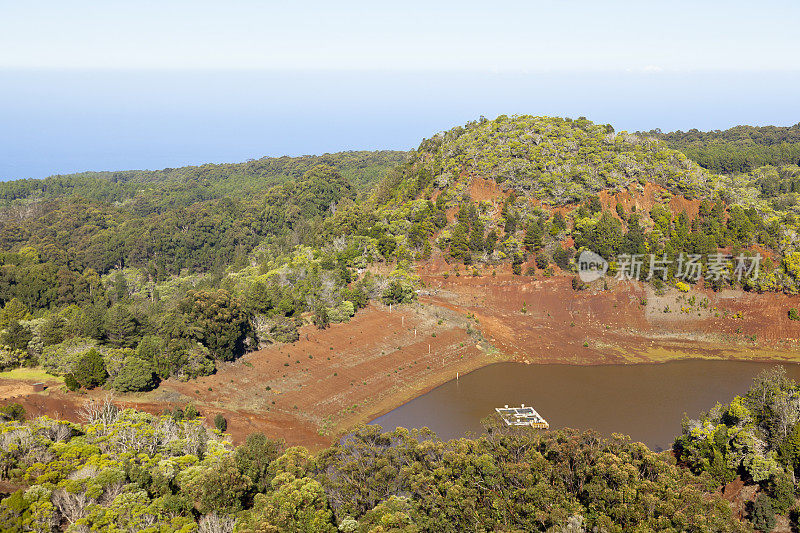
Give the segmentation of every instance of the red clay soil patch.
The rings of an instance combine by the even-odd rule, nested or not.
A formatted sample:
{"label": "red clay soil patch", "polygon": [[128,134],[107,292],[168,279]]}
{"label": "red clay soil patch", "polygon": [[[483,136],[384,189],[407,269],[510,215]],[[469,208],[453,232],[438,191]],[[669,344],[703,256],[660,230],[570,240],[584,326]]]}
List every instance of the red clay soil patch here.
{"label": "red clay soil patch", "polygon": [[654,205],[662,203],[662,198],[670,198],[668,205],[673,215],[685,213],[690,220],[698,216],[701,201],[699,199],[691,200],[679,195],[673,195],[665,188],[648,181],[640,192],[638,183],[631,184],[626,190],[603,190],[598,193],[598,197],[602,206],[616,216],[616,205],[620,203],[629,214],[635,206],[636,212],[648,214]]}
{"label": "red clay soil patch", "polygon": [[[191,403],[197,407],[210,427],[216,414],[221,412],[228,422],[228,431],[236,444],[254,432],[262,432],[272,437],[285,439],[289,444],[317,448],[329,445],[336,436],[357,424],[365,422],[462,373],[498,360],[491,352],[488,345],[479,346],[473,334],[467,332],[469,320],[448,310],[419,305],[395,307],[392,311],[381,305],[371,305],[348,322],[321,331],[311,326],[301,327],[301,340],[293,345],[277,345],[246,355],[235,362],[221,365],[215,375],[187,382],[167,380],[156,390],[146,393],[120,395],[113,401],[123,407],[132,407],[155,414]],[[80,394],[54,388],[41,393],[16,394],[2,397],[3,403],[19,401],[31,416],[47,415],[79,422],[81,408],[87,400],[104,396],[106,392],[98,390]]]}
{"label": "red clay soil patch", "polygon": [[312,446],[329,444],[332,438],[356,424],[368,421],[425,391],[454,377],[456,373],[470,370],[496,360],[468,334],[466,319],[448,311],[415,306],[395,307],[392,312],[382,306],[373,305],[358,313],[349,323],[335,324],[323,331],[310,326],[301,329],[301,341],[292,345],[277,345],[246,355],[234,363],[223,365],[215,375],[188,382],[168,381],[148,395],[149,403],[195,403],[205,415],[221,411],[228,419],[228,427],[237,442],[254,430],[281,437],[292,443]]}
{"label": "red clay soil patch", "polygon": [[[661,361],[679,358],[711,358],[800,361],[800,324],[787,320],[786,309],[800,305],[800,298],[774,294],[760,295],[735,291],[694,291],[688,295],[674,290],[658,298],[649,287],[638,283],[608,281],[611,290],[604,291],[598,281],[590,290],[576,291],[572,289],[571,276],[563,275],[548,279],[515,276],[498,271],[496,276],[449,276],[421,273],[429,292],[420,299],[430,304],[449,308],[457,312],[475,314],[484,337],[501,351],[520,361],[532,363],[603,364]],[[706,307],[700,306],[704,298],[709,299]]]}
{"label": "red clay soil patch", "polygon": [[469,189],[469,195],[474,202],[489,201],[495,201],[501,204],[510,194],[507,192],[502,190],[494,179],[479,178],[477,177],[472,180]]}

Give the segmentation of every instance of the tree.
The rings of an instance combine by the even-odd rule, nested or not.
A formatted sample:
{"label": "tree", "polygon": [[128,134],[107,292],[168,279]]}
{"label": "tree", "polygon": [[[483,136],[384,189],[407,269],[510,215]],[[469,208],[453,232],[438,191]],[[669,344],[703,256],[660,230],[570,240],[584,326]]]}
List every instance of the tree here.
{"label": "tree", "polygon": [[496,243],[498,239],[497,232],[493,229],[488,232],[486,237],[485,244],[485,252],[490,255],[494,252]]}
{"label": "tree", "polygon": [[186,317],[187,323],[191,325],[189,335],[208,348],[215,358],[225,361],[233,360],[244,352],[245,340],[251,330],[249,318],[242,303],[225,289],[219,289],[215,291],[206,291],[190,292],[178,307]]}
{"label": "tree", "polygon": [[273,440],[260,433],[252,433],[247,436],[246,442],[237,448],[235,454],[235,459],[238,469],[253,481],[255,487],[258,492],[265,492],[270,485],[272,477],[269,472],[269,466],[280,454],[284,446],[283,441]]}
{"label": "tree", "polygon": [[536,251],[542,247],[542,228],[537,219],[528,224],[523,243],[527,251]]}
{"label": "tree", "polygon": [[134,392],[151,390],[156,387],[156,381],[154,372],[151,363],[138,357],[128,357],[125,361],[123,365],[113,382],[113,388],[120,392]]}
{"label": "tree", "polygon": [[560,211],[556,211],[556,212],[553,216],[551,230],[551,235],[554,237],[558,235],[562,232],[566,230],[566,221],[563,215]]}
{"label": "tree", "polygon": [[16,350],[26,351],[29,343],[32,339],[33,335],[29,327],[23,325],[16,320],[12,320],[8,326],[3,332],[0,339],[4,345]]}
{"label": "tree", "polygon": [[247,476],[242,474],[236,466],[232,456],[228,455],[221,458],[211,467],[202,468],[196,467],[180,480],[180,487],[195,503],[195,507],[202,515],[215,511],[223,513],[234,513],[242,509],[244,496],[253,484]]}
{"label": "tree", "polygon": [[244,516],[238,530],[244,533],[265,533],[273,531],[291,531],[297,533],[335,533],[337,529],[334,523],[333,514],[328,504],[323,486],[315,479],[307,477],[297,478],[290,473],[284,472],[277,475],[272,484],[274,491],[267,494],[257,494],[252,511]]}
{"label": "tree", "polygon": [[790,478],[784,473],[774,474],[770,479],[768,485],[768,490],[774,511],[778,514],[785,514],[794,505],[795,499],[795,489],[794,484]]}
{"label": "tree", "polygon": [[571,253],[571,248],[569,251],[564,249],[560,246],[558,246],[552,255],[554,261],[559,268],[566,271],[570,269]]}
{"label": "tree", "polygon": [[64,339],[64,332],[66,325],[65,319],[58,315],[51,315],[44,321],[39,329],[39,335],[45,346],[55,345],[61,343]]}
{"label": "tree", "polygon": [[755,528],[764,532],[770,532],[775,527],[776,521],[775,512],[769,497],[763,492],[759,492],[754,502],[751,520]]}
{"label": "tree", "polygon": [[79,385],[84,388],[91,389],[104,383],[108,377],[103,359],[99,352],[95,349],[91,349],[80,358],[72,372],[72,376]]}
{"label": "tree", "polygon": [[398,280],[392,280],[382,294],[382,300],[385,305],[403,303],[405,299],[405,293],[402,282]]}
{"label": "tree", "polygon": [[461,224],[457,224],[451,236],[450,250],[450,254],[453,258],[462,260],[466,265],[471,261],[471,251],[465,226]]}
{"label": "tree", "polygon": [[0,309],[0,328],[8,326],[13,321],[19,321],[31,319],[32,317],[29,310],[18,298],[13,298],[6,303],[1,311]]}
{"label": "tree", "polygon": [[127,307],[121,304],[117,303],[110,308],[106,314],[104,321],[104,327],[105,335],[110,343],[120,347],[131,347],[137,344],[136,332],[138,324],[136,319]]}
{"label": "tree", "polygon": [[149,363],[158,376],[162,378],[168,377],[170,373],[168,367],[165,363],[167,358],[163,356],[163,344],[160,338],[153,335],[146,335],[141,340],[137,346],[136,351],[136,356],[140,359]]}

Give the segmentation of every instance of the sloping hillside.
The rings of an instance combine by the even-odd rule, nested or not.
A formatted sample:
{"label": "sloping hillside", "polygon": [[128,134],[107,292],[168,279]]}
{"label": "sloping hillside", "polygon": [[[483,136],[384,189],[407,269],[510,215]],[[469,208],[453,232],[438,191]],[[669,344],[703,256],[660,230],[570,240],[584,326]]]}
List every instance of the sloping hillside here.
{"label": "sloping hillside", "polygon": [[686,196],[696,196],[709,193],[712,188],[712,176],[682,154],[651,138],[615,131],[611,125],[599,125],[582,118],[578,120],[523,115],[510,117],[501,116],[494,120],[481,119],[436,135],[423,141],[408,165],[400,192],[407,199],[439,189],[460,195],[466,193],[471,177],[478,176],[495,180],[504,190],[539,199],[545,204],[558,205],[582,200],[607,188],[624,188],[633,183],[654,182]]}

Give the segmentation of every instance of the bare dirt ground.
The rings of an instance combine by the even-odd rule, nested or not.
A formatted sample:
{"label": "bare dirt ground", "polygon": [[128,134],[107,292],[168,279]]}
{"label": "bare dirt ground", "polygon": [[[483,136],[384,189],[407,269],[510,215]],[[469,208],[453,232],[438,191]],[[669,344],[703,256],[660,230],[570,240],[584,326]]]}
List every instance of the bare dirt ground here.
{"label": "bare dirt ground", "polygon": [[[527,363],[606,364],[658,362],[682,358],[701,358],[800,361],[800,323],[787,320],[788,307],[800,307],[800,298],[774,294],[760,295],[730,291],[716,293],[696,287],[686,294],[673,289],[660,296],[641,284],[608,280],[608,291],[600,281],[580,292],[572,289],[571,276],[560,275],[550,278],[511,275],[509,267],[483,268],[475,278],[462,266],[457,277],[453,268],[438,257],[419,269],[424,283],[418,304],[390,308],[374,303],[347,322],[321,331],[309,325],[301,329],[301,340],[293,345],[277,345],[248,354],[234,363],[222,364],[215,375],[188,382],[169,380],[150,393],[120,395],[116,400],[121,404],[155,413],[193,403],[210,423],[219,412],[228,419],[228,431],[237,443],[254,431],[313,448],[325,446],[354,425],[368,421],[460,374],[503,359]],[[34,393],[30,382],[0,379],[0,400],[21,402],[31,416],[42,414],[78,421],[82,403],[105,392],[68,393],[55,381],[43,393]]]}
{"label": "bare dirt ground", "polygon": [[[347,323],[335,324],[322,332],[310,325],[301,329],[301,340],[293,345],[276,345],[246,355],[233,363],[221,365],[216,374],[188,382],[167,380],[151,393],[119,395],[117,403],[155,413],[193,403],[210,422],[218,412],[228,419],[228,431],[236,442],[243,441],[247,434],[258,431],[297,444],[315,448],[329,444],[336,436],[354,425],[365,422],[462,373],[503,359],[492,347],[478,338],[477,332],[468,332],[470,321],[460,314],[423,303],[390,308],[372,304]],[[0,388],[17,386],[16,394],[3,395],[4,400],[22,402],[30,415],[47,414],[77,421],[84,401],[104,394],[98,391],[85,394],[69,393],[55,385],[39,395],[22,389],[30,385],[0,379]]]}
{"label": "bare dirt ground", "polygon": [[800,323],[787,319],[787,309],[800,306],[800,298],[774,294],[760,295],[736,291],[715,292],[697,287],[686,293],[672,289],[659,296],[647,285],[609,280],[609,290],[603,290],[602,280],[584,290],[572,290],[572,277],[563,275],[550,278],[518,276],[497,269],[495,277],[485,269],[478,278],[463,274],[457,277],[436,272],[422,272],[427,291],[420,301],[476,316],[483,336],[499,350],[522,362],[541,363],[593,364],[655,362],[683,358],[708,358],[789,361],[800,362]]}

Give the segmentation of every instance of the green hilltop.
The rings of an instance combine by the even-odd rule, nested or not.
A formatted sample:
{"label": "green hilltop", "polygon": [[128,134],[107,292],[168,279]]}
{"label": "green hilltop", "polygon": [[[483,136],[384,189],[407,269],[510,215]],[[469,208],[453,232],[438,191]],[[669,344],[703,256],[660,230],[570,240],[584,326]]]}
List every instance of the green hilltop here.
{"label": "green hilltop", "polygon": [[571,119],[522,115],[509,117],[504,115],[492,120],[481,119],[425,139],[406,165],[399,196],[411,199],[436,189],[448,189],[457,195],[465,193],[471,177],[493,178],[504,190],[539,199],[548,204],[559,205],[582,200],[604,189],[624,188],[633,183],[654,182],[686,196],[706,195],[713,186],[713,176],[680,152],[653,138],[615,131],[611,125],[599,125],[583,118]]}

